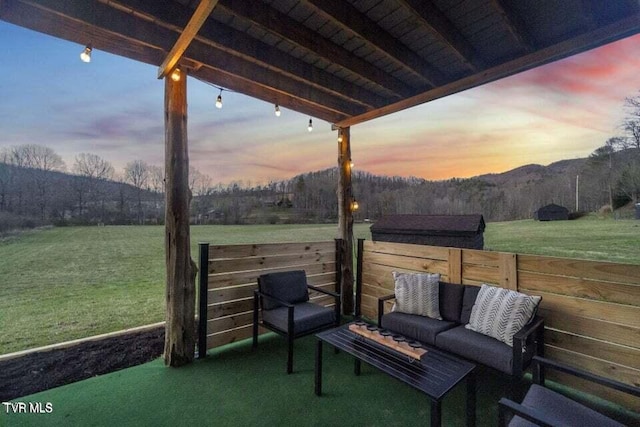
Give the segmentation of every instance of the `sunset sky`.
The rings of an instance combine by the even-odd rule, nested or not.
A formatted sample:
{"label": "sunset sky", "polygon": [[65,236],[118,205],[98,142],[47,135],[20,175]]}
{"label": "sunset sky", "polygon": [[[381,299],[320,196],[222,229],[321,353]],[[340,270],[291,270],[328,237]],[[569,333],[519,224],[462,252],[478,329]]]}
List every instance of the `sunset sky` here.
{"label": "sunset sky", "polygon": [[[640,39],[639,35],[601,48],[395,114],[352,127],[352,157],[358,169],[380,174],[442,179],[505,171],[529,163],[548,164],[561,159],[585,157],[611,137],[619,134],[625,96],[637,95],[640,88]],[[61,155],[70,169],[76,155],[83,152],[96,154],[111,162],[119,173],[127,162],[137,159],[162,166],[164,153],[163,82],[156,79],[156,67],[94,50],[91,64],[82,63],[79,58],[82,46],[8,24],[0,21],[0,46],[4,63],[0,85],[0,147],[31,143],[49,146]],[[283,108],[281,117],[274,117],[273,105],[233,92],[223,91],[224,107],[220,111],[213,106],[219,90],[191,78],[188,82],[190,164],[216,182],[240,181],[255,184],[291,177],[299,173],[333,167],[337,158],[336,135],[327,123],[314,118],[314,132],[306,132],[308,117]]]}

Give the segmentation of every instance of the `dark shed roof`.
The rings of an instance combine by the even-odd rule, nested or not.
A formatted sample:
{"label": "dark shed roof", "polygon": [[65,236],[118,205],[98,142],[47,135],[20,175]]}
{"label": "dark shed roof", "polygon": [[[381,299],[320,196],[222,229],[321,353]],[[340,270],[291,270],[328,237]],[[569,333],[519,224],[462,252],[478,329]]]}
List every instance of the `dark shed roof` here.
{"label": "dark shed roof", "polygon": [[397,215],[389,215],[382,218],[371,227],[372,232],[382,233],[386,232],[414,234],[443,234],[441,235],[453,234],[457,235],[482,233],[485,228],[485,223],[482,215],[478,214],[466,215],[425,215],[399,214]]}

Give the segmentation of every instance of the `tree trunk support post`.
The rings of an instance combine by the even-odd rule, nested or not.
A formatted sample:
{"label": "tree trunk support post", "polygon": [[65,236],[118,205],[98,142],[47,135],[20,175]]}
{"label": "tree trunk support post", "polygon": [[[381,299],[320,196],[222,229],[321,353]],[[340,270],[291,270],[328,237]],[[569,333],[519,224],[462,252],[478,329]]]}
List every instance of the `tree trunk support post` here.
{"label": "tree trunk support post", "polygon": [[339,233],[339,238],[342,239],[341,286],[341,291],[343,314],[348,315],[352,315],[354,311],[354,301],[353,288],[354,284],[353,263],[353,204],[354,200],[352,188],[352,181],[350,139],[350,127],[338,128],[338,146],[339,154],[338,158],[339,180],[337,193],[338,199]]}
{"label": "tree trunk support post", "polygon": [[195,279],[197,268],[190,255],[189,203],[188,171],[189,167],[187,133],[187,88],[186,84],[187,74],[183,68],[180,80],[175,81],[171,78],[165,78],[165,146],[166,201],[165,216],[165,243],[167,280],[166,285],[166,322],[164,355],[165,365],[175,367],[191,363],[195,355]]}

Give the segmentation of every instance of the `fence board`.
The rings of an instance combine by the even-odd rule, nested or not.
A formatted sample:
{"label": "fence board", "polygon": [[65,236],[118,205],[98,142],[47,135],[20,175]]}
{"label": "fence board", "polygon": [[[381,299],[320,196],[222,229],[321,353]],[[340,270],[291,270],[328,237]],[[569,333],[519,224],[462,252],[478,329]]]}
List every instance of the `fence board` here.
{"label": "fence board", "polygon": [[378,298],[389,295],[394,293],[393,289],[384,288],[373,285],[363,282],[362,289],[364,293],[375,298]]}
{"label": "fence board", "polygon": [[500,253],[499,256],[500,263],[499,264],[500,279],[498,283],[501,287],[512,290],[517,291],[518,289],[518,281],[516,259],[516,254],[510,253]]}
{"label": "fence board", "polygon": [[364,252],[379,253],[412,257],[416,257],[446,261],[448,260],[448,248],[433,246],[407,244],[401,243],[376,242],[366,240],[364,243]]}
{"label": "fence board", "polygon": [[520,287],[536,291],[547,292],[582,298],[601,300],[610,302],[640,306],[640,286],[591,280],[586,279],[552,275],[521,271],[518,277],[518,282]]}
{"label": "fence board", "polygon": [[444,275],[448,275],[448,265],[446,261],[419,258],[396,255],[365,252],[364,259],[363,257],[364,262],[369,263],[387,266],[391,266],[395,269],[402,268],[420,272],[439,273]]}
{"label": "fence board", "polygon": [[484,283],[491,284],[496,284],[500,283],[500,271],[498,268],[476,265],[467,264],[463,264],[462,269],[462,274],[463,280],[471,280]]}
{"label": "fence board", "polygon": [[[257,279],[260,275],[268,273],[289,271],[293,269],[290,265],[283,267],[276,267],[257,270],[238,272],[233,272],[217,274],[210,274],[208,278],[208,289],[246,284],[252,282],[257,283]],[[304,270],[308,276],[318,274],[331,273],[335,275],[336,262],[325,262],[320,264],[310,264],[295,266],[295,269]]]}
{"label": "fence board", "polygon": [[314,253],[292,254],[282,255],[264,256],[215,260],[209,262],[209,274],[265,269],[277,267],[293,267],[301,265],[326,262],[335,260],[335,252],[318,252]]}
{"label": "fence board", "polygon": [[252,323],[253,315],[253,311],[247,311],[228,316],[218,318],[207,321],[207,335],[215,333],[223,332],[227,330],[233,329],[245,326]]}
{"label": "fence board", "polygon": [[494,252],[478,250],[466,249],[462,251],[462,264],[469,264],[482,265],[492,267],[500,267],[500,252]]}
{"label": "fence board", "polygon": [[462,250],[458,248],[449,248],[448,269],[448,280],[452,283],[462,283]]}
{"label": "fence board", "polygon": [[211,245],[209,250],[210,260],[222,258],[237,258],[261,256],[296,254],[305,253],[328,252],[335,251],[335,242],[329,242],[292,243],[278,243],[256,244],[224,245]]}
{"label": "fence board", "polygon": [[[248,338],[252,337],[252,325],[247,325],[242,327],[225,331],[224,332],[216,333],[207,336],[207,348],[209,349],[217,347]],[[263,334],[270,331],[261,327],[259,329],[259,334]]]}
{"label": "fence board", "polygon": [[640,307],[598,301],[586,299],[556,295],[551,293],[539,292],[527,289],[521,289],[522,292],[534,295],[538,295],[542,296],[542,301],[540,306],[545,309],[567,314],[603,320],[635,327],[640,327]]}
{"label": "fence board", "polygon": [[528,255],[519,255],[518,260],[518,270],[535,272],[565,276],[581,277],[596,280],[625,283],[630,284],[640,285],[640,265],[622,264],[599,261],[592,261],[560,258]]}
{"label": "fence board", "polygon": [[[210,289],[208,292],[208,300],[210,304],[214,303],[227,301],[250,297],[253,296],[253,292],[258,287],[256,282],[255,282],[229,287]],[[333,291],[335,290],[335,273],[329,273],[313,276],[307,276],[308,284],[321,287]]]}
{"label": "fence board", "polygon": [[580,353],[605,360],[628,367],[640,370],[640,350],[636,348],[616,344],[555,330],[547,329],[545,332],[545,343],[560,348],[572,351],[579,349]]}
{"label": "fence board", "polygon": [[[366,277],[369,282],[378,286],[383,287],[394,288],[394,282],[392,272],[394,271],[401,272],[414,273],[417,271],[404,268],[398,268],[387,266],[378,265],[378,264],[363,263],[363,278]],[[449,281],[449,275],[441,273],[441,281]]]}
{"label": "fence board", "polygon": [[607,341],[636,348],[640,348],[640,328],[635,328],[627,325],[623,325],[595,319],[577,316],[567,313],[553,311],[541,308],[540,313],[544,318],[546,327],[556,329]]}

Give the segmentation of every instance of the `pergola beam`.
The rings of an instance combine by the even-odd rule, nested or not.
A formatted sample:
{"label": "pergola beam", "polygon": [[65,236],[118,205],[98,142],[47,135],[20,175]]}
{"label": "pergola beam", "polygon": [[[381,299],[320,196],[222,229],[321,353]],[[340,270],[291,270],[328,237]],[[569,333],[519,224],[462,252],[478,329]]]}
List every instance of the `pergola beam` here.
{"label": "pergola beam", "polygon": [[381,53],[420,79],[424,85],[433,86],[444,83],[445,79],[442,73],[399,41],[386,32],[381,30],[377,24],[349,3],[341,0],[305,0],[309,5],[313,6],[316,12],[340,25],[343,30],[360,38],[374,47]]}
{"label": "pergola beam", "polygon": [[348,50],[320,37],[314,32],[288,16],[259,1],[244,1],[220,0],[218,7],[246,20],[260,27],[270,33],[274,34],[303,49],[309,51],[330,62],[336,64],[389,91],[402,97],[409,96],[416,93],[416,88],[411,87],[387,73],[377,68],[370,63],[358,57]]}
{"label": "pergola beam", "polygon": [[219,0],[201,0],[192,17],[169,52],[167,56],[158,69],[158,79],[165,77],[175,67],[179,60],[194,38],[217,4]]}
{"label": "pergola beam", "polygon": [[633,15],[593,31],[590,31],[572,38],[517,58],[488,69],[479,74],[472,75],[381,108],[334,123],[339,127],[348,127],[390,114],[474,87],[576,54],[587,50],[622,38],[631,36],[640,32],[640,11]]}
{"label": "pergola beam", "polygon": [[[367,90],[359,86],[355,86],[336,76],[289,55],[275,47],[260,41],[222,23],[210,19],[203,24],[195,40],[207,44],[262,67],[273,69],[282,74],[335,96],[340,97],[349,102],[357,103],[367,108],[377,108],[387,104],[394,98],[389,99]],[[150,21],[174,31],[180,31],[190,16],[188,9],[176,3],[164,4],[153,3],[137,0],[113,0],[110,4],[124,7],[145,17]]]}
{"label": "pergola beam", "polygon": [[513,6],[502,0],[491,0],[492,6],[499,12],[508,31],[512,37],[521,47],[525,52],[531,52],[535,50],[537,44],[526,27],[522,19],[513,10]]}
{"label": "pergola beam", "polygon": [[469,70],[475,72],[486,67],[479,57],[475,49],[455,27],[447,17],[429,0],[398,0],[416,19],[420,20],[422,24],[429,28],[435,37],[448,47]]}

